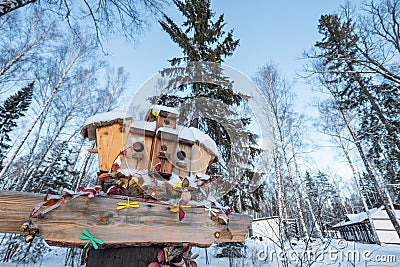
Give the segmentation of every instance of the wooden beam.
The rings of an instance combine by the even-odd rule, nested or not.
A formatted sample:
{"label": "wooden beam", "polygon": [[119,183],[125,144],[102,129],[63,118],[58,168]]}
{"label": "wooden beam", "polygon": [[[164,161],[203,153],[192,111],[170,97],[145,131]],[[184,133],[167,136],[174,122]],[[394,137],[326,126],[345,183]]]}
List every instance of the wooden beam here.
{"label": "wooden beam", "polygon": [[[140,246],[161,245],[174,246],[189,245],[201,247],[207,247],[216,242],[240,242],[244,240],[252,220],[250,216],[235,214],[229,214],[229,228],[234,236],[232,240],[223,235],[218,240],[213,236],[216,231],[224,233],[226,227],[210,219],[204,207],[193,207],[186,211],[186,215],[182,222],[179,221],[177,213],[172,213],[169,209],[169,205],[159,203],[155,201],[139,201],[139,208],[126,208],[117,212],[116,208],[119,201],[126,201],[113,197],[103,197],[97,196],[90,199],[84,195],[69,201],[65,207],[52,210],[41,217],[33,217],[31,221],[39,227],[41,237],[50,245],[65,247],[82,247],[87,243],[79,238],[83,229],[87,229],[93,236],[106,242],[102,247]],[[29,220],[29,215],[35,205],[43,201],[44,195],[11,191],[0,191],[0,232],[7,233],[21,233],[20,228],[23,223]]]}

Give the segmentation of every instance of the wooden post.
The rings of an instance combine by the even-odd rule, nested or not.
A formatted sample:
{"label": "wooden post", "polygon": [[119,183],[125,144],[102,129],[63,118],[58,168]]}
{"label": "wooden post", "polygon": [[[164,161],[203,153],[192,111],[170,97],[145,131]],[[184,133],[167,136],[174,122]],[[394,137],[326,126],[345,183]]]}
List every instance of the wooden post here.
{"label": "wooden post", "polygon": [[150,262],[155,262],[157,258],[157,254],[159,250],[164,248],[161,246],[156,246],[152,246],[142,247],[131,247],[113,248],[98,250],[90,250],[86,267],[100,267],[98,266],[107,267],[131,266],[140,267],[147,267]]}

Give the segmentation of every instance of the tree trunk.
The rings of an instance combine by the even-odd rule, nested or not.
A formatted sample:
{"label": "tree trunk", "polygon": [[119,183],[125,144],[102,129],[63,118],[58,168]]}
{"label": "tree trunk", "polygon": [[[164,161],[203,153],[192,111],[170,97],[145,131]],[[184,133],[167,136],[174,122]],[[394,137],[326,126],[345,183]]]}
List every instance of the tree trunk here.
{"label": "tree trunk", "polygon": [[79,55],[75,55],[70,63],[66,68],[63,73],[58,82],[54,87],[50,95],[47,99],[45,103],[43,105],[39,113],[36,117],[31,125],[28,129],[20,142],[8,159],[5,165],[1,171],[0,174],[0,180],[4,179],[4,175],[14,160],[18,153],[22,147],[38,121],[41,117],[44,112],[52,101],[61,86],[66,78],[70,70],[75,63]]}
{"label": "tree trunk", "polygon": [[157,253],[164,247],[158,246],[150,246],[146,247],[124,247],[120,248],[98,249],[96,250],[92,248],[89,252],[88,259],[86,267],[96,267],[100,266],[105,267],[121,267],[128,266],[143,267],[147,267],[149,263],[153,262],[157,262]]}
{"label": "tree trunk", "polygon": [[1,17],[11,12],[28,4],[36,2],[38,0],[5,0],[0,2],[0,17]]}
{"label": "tree trunk", "polygon": [[371,217],[371,214],[369,209],[365,198],[363,194],[362,189],[358,180],[355,168],[350,157],[347,149],[346,149],[344,144],[340,135],[337,130],[338,137],[339,139],[339,143],[352,171],[356,186],[359,193],[366,213],[368,217],[371,228],[376,244],[381,245],[381,243],[377,234],[375,226],[373,221]]}
{"label": "tree trunk", "polygon": [[389,195],[385,194],[388,192],[383,193],[380,187],[379,181],[372,171],[371,167],[366,157],[360,141],[356,133],[351,126],[346,114],[339,104],[337,99],[334,94],[332,94],[335,98],[336,103],[344,121],[352,137],[358,151],[365,167],[368,174],[371,178],[373,182],[375,189],[378,193],[382,200],[386,211],[390,220],[394,227],[398,236],[400,237],[400,225],[397,219],[394,211],[392,207],[394,205],[390,205],[391,201],[390,200]]}
{"label": "tree trunk", "polygon": [[299,191],[305,196],[305,200],[310,212],[312,219],[315,224],[316,231],[319,238],[323,241],[323,235],[321,231],[320,225],[317,220],[314,213],[308,194],[304,189],[302,185],[302,180],[300,172],[298,168],[295,151],[294,150],[294,144],[293,137],[291,129],[289,133],[289,134],[292,151],[292,157],[294,164],[296,173],[300,183],[300,186]]}

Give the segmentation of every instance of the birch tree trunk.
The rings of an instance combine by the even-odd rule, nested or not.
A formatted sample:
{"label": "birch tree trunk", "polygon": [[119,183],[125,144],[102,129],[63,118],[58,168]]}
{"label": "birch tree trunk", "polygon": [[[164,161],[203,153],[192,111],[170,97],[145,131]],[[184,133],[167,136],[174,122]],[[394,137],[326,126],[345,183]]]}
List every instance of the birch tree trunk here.
{"label": "birch tree trunk", "polygon": [[347,129],[348,129],[365,167],[368,174],[371,178],[373,182],[375,189],[382,200],[387,214],[395,229],[398,236],[400,237],[400,225],[397,219],[392,204],[391,206],[390,196],[382,191],[379,182],[377,178],[374,174],[365,154],[360,141],[356,133],[352,127],[348,118],[344,111],[341,107],[339,102],[333,90],[329,90],[334,98],[335,102],[346,125]]}
{"label": "birch tree trunk", "polygon": [[[28,138],[33,129],[40,118],[51,102],[54,98],[56,94],[67,77],[69,72],[79,58],[79,51],[74,54],[69,63],[65,68],[60,78],[49,96],[38,114],[35,118],[31,125],[25,133],[20,142],[9,157],[4,167],[0,173],[0,180],[5,178],[5,174],[12,163],[16,157],[18,153]],[[71,51],[74,47],[70,46],[70,53],[74,52]]]}
{"label": "birch tree trunk", "polygon": [[338,130],[335,126],[335,128],[340,146],[347,160],[352,171],[354,180],[355,180],[357,191],[358,191],[360,196],[366,213],[370,224],[371,228],[375,241],[378,245],[382,245],[377,234],[375,226],[373,220],[372,220],[370,211],[363,193],[362,189],[360,185],[354,165],[351,159],[340,134]]}
{"label": "birch tree trunk", "polygon": [[302,185],[303,184],[303,180],[301,177],[300,171],[299,171],[296,158],[296,154],[294,150],[294,144],[292,131],[290,129],[289,134],[289,136],[291,145],[292,153],[292,158],[294,165],[296,174],[300,183],[300,187],[299,190],[302,194],[303,195],[310,212],[312,219],[315,224],[316,231],[319,238],[323,241],[323,236],[319,223],[316,218],[309,198],[308,194]]}

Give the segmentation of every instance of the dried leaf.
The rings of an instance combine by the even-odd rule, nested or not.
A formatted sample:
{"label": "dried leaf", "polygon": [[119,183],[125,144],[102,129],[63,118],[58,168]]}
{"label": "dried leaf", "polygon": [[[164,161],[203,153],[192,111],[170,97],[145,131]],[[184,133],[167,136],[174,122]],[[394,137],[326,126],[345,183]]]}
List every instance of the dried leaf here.
{"label": "dried leaf", "polygon": [[227,232],[226,233],[229,239],[232,240],[233,239],[233,235],[231,231],[230,232],[229,228],[226,229]]}
{"label": "dried leaf", "polygon": [[115,186],[111,186],[107,191],[106,193],[109,195],[115,194],[119,191],[119,187]]}
{"label": "dried leaf", "polygon": [[179,221],[182,221],[184,219],[185,215],[185,213],[183,209],[181,208],[179,208]]}
{"label": "dried leaf", "polygon": [[216,186],[218,185],[217,179],[214,175],[213,180],[213,185]]}
{"label": "dried leaf", "polygon": [[37,211],[42,207],[45,202],[41,202],[41,203],[36,204],[30,214],[30,217],[34,216],[34,213],[35,215]]}
{"label": "dried leaf", "polygon": [[154,167],[154,171],[159,172],[161,169],[161,163],[157,163]]}
{"label": "dried leaf", "polygon": [[181,205],[180,207],[184,210],[188,210],[192,207],[191,206],[190,204],[186,205]]}
{"label": "dried leaf", "polygon": [[118,163],[113,163],[111,169],[111,171],[116,171],[120,169],[120,167]]}
{"label": "dried leaf", "polygon": [[173,205],[175,206],[170,207],[170,211],[175,213],[179,211],[179,206],[177,205]]}
{"label": "dried leaf", "polygon": [[164,251],[162,248],[157,254],[157,259],[159,263],[163,262],[164,260]]}
{"label": "dried leaf", "polygon": [[61,197],[61,202],[60,207],[62,208],[66,207],[66,205],[64,197],[62,199]]}
{"label": "dried leaf", "polygon": [[133,178],[132,177],[129,181],[128,187],[129,186],[139,187],[138,186],[138,185],[135,179]]}
{"label": "dried leaf", "polygon": [[124,178],[120,178],[119,180],[119,184],[122,188],[126,189],[128,187],[129,183],[128,179]]}
{"label": "dried leaf", "polygon": [[45,203],[42,205],[45,206],[49,207],[54,205],[61,199],[57,198],[52,198],[50,200],[49,198],[46,202],[45,200]]}
{"label": "dried leaf", "polygon": [[50,191],[49,189],[46,193],[46,195],[44,197],[44,201],[47,201],[48,200],[48,196],[49,196]]}
{"label": "dried leaf", "polygon": [[209,190],[208,181],[204,181],[204,188],[207,193],[208,193]]}
{"label": "dried leaf", "polygon": [[220,223],[222,225],[227,225],[228,223],[228,219],[222,216],[219,216],[218,219],[218,223]]}
{"label": "dried leaf", "polygon": [[184,187],[188,187],[189,186],[189,182],[188,178],[185,177],[182,182],[182,186]]}
{"label": "dried leaf", "polygon": [[138,182],[139,186],[143,185],[145,181],[144,182],[144,178],[140,175],[138,178]]}
{"label": "dried leaf", "polygon": [[110,179],[111,178],[109,174],[107,173],[103,173],[99,175],[98,178],[99,181],[106,181]]}
{"label": "dried leaf", "polygon": [[231,213],[230,207],[229,209],[228,207],[225,211],[225,214],[228,215]]}

